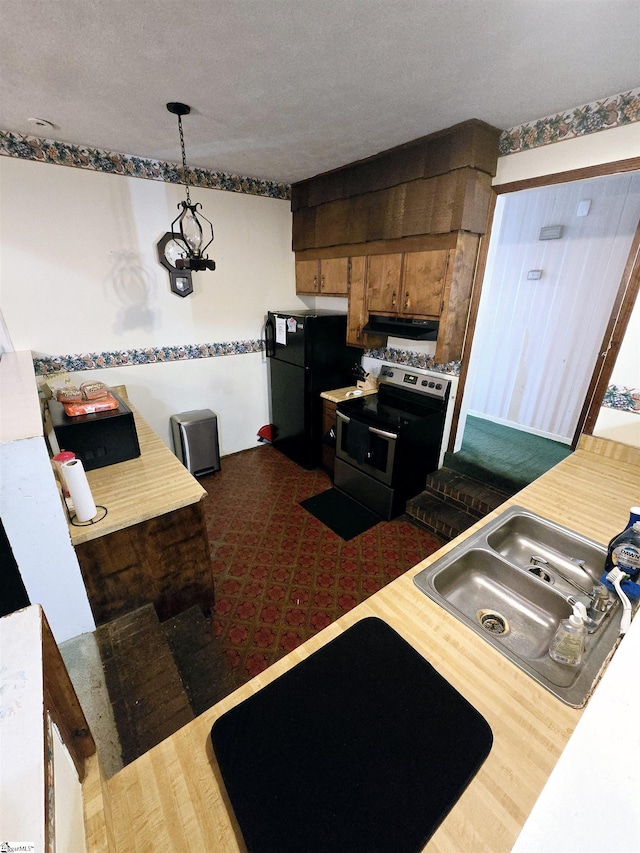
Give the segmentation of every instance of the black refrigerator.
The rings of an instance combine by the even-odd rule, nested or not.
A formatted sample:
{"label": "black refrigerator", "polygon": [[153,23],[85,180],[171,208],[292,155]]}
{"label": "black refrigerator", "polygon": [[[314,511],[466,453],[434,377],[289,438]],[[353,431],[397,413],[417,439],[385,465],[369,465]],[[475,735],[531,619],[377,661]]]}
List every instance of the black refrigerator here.
{"label": "black refrigerator", "polygon": [[293,313],[270,311],[265,324],[266,353],[269,360],[271,403],[271,422],[274,426],[272,444],[294,461],[306,468],[314,468],[320,465],[322,442],[322,405],[321,392],[354,384],[353,368],[361,362],[361,350],[346,345],[347,318],[345,314],[310,310]]}

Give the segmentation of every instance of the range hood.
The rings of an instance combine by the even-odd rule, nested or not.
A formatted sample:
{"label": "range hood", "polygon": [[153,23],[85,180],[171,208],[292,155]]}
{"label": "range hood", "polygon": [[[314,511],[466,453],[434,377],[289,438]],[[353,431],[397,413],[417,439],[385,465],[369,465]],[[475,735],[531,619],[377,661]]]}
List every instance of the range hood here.
{"label": "range hood", "polygon": [[394,316],[374,315],[370,314],[368,322],[364,327],[363,331],[367,333],[383,335],[422,341],[436,341],[439,325],[438,321],[424,320],[409,318],[403,318]]}

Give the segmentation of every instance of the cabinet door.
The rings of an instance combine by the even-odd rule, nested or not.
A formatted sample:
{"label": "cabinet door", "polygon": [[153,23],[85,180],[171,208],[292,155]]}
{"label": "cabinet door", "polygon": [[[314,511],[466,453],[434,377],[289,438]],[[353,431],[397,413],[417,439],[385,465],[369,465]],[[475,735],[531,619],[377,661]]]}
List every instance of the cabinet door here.
{"label": "cabinet door", "polygon": [[449,254],[449,250],[436,250],[434,251],[411,252],[404,255],[403,285],[401,313],[408,316],[423,316],[440,317]]}
{"label": "cabinet door", "polygon": [[402,253],[371,255],[368,260],[367,285],[367,307],[370,313],[387,314],[397,314],[400,306],[400,297],[402,278]]}
{"label": "cabinet door", "polygon": [[296,286],[296,293],[301,294],[318,293],[319,287],[319,265],[317,260],[304,260],[295,262]]}
{"label": "cabinet door", "polygon": [[480,235],[460,231],[457,237],[456,248],[452,255],[447,272],[443,300],[444,304],[440,318],[440,325],[435,356],[437,362],[444,362],[458,360],[462,357],[463,345],[465,338],[471,302],[471,297],[480,240]]}
{"label": "cabinet door", "polygon": [[319,293],[327,295],[347,295],[348,291],[349,261],[348,257],[340,258],[326,259],[320,260],[320,278]]}
{"label": "cabinet door", "polygon": [[351,257],[350,267],[347,330],[347,344],[353,346],[364,347],[365,343],[362,330],[368,318],[365,299],[365,288],[366,256]]}

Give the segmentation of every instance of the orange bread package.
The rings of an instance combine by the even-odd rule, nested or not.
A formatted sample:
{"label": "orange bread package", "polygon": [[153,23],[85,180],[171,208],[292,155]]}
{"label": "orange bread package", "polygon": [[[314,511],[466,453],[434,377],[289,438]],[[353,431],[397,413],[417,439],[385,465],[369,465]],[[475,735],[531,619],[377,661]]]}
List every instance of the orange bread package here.
{"label": "orange bread package", "polygon": [[107,391],[106,395],[98,399],[79,402],[63,402],[64,409],[67,416],[71,417],[118,409],[118,401]]}

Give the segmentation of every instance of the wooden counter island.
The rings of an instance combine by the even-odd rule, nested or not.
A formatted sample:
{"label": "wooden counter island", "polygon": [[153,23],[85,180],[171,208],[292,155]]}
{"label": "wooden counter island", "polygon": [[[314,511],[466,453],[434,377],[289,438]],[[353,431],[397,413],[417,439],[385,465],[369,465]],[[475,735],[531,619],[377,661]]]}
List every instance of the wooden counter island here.
{"label": "wooden counter island", "polygon": [[[457,539],[397,579],[111,778],[101,784],[96,765],[91,767],[84,788],[88,849],[121,853],[227,852],[244,850],[208,739],[212,724],[220,715],[269,683],[362,618],[375,615],[389,624],[430,662],[436,670],[482,714],[492,728],[494,740],[489,756],[425,848],[430,853],[459,853],[463,851],[509,852],[584,711],[565,705],[416,588],[412,580],[417,573],[509,505],[518,504],[604,544],[627,522],[629,506],[640,503],[640,450],[585,436],[576,452]],[[601,774],[604,762],[617,760],[606,750],[594,750],[602,764],[594,764],[594,776]],[[638,643],[640,625],[633,624],[623,643]],[[402,726],[429,725],[426,720],[398,720]],[[575,780],[575,797],[588,780]]]}
{"label": "wooden counter island", "polygon": [[121,386],[115,389],[126,401],[133,412],[141,453],[139,457],[86,472],[95,504],[107,508],[107,515],[95,524],[84,526],[69,525],[70,535],[77,555],[95,622],[99,625],[148,603],[153,603],[161,621],[199,603],[206,612],[215,602],[209,547],[202,505],[207,493],[146,423],[127,398],[126,390]]}

